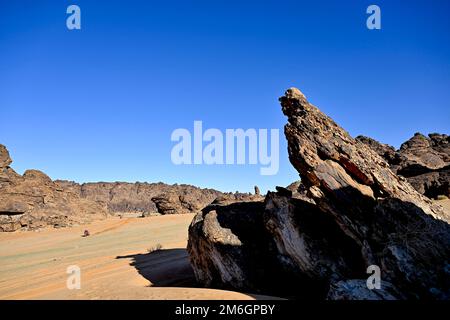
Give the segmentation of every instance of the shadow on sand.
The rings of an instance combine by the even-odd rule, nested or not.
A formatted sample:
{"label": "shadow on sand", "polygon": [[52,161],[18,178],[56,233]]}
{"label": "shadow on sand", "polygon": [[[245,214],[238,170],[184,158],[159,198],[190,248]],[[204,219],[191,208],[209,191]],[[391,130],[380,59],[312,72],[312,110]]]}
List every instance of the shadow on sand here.
{"label": "shadow on sand", "polygon": [[[176,249],[163,249],[144,254],[138,254],[123,256],[117,256],[116,259],[132,259],[130,265],[136,268],[139,274],[152,283],[151,287],[174,287],[197,288],[204,288],[196,282],[192,268],[190,264],[187,249],[178,248]],[[249,297],[258,300],[279,299],[281,298],[255,294],[243,293]]]}
{"label": "shadow on sand", "polygon": [[123,256],[117,256],[116,259],[132,259],[130,265],[136,268],[140,275],[151,282],[153,287],[199,287],[196,282],[192,268],[189,262],[187,250],[179,248],[180,249],[163,249],[144,254],[138,254]]}

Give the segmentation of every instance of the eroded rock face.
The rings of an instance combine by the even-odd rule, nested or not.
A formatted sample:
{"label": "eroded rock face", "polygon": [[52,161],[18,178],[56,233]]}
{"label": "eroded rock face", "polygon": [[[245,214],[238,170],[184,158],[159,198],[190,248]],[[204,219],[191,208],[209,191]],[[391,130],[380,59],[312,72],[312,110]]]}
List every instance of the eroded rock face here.
{"label": "eroded rock face", "polygon": [[299,173],[303,183],[307,188],[307,195],[323,213],[331,217],[342,232],[359,248],[360,258],[355,256],[355,260],[359,260],[366,266],[377,264],[384,270],[384,280],[390,282],[408,297],[438,297],[442,294],[450,295],[449,291],[447,266],[450,255],[450,239],[449,216],[442,209],[420,194],[404,179],[394,174],[384,160],[365,144],[351,138],[349,134],[314,106],[310,104],[298,89],[290,89],[280,100],[283,112],[288,118],[288,123],[285,127],[285,134],[288,141],[288,149],[290,161]]}
{"label": "eroded rock face", "polygon": [[108,215],[137,214],[141,216],[148,216],[158,214],[173,214],[196,213],[214,201],[224,201],[224,199],[231,199],[235,202],[247,194],[241,194],[223,193],[213,189],[204,189],[182,184],[169,185],[162,183],[130,183],[120,182],[108,183],[104,182],[80,184],[70,181],[57,180],[53,181],[44,173],[37,170],[28,170],[22,175],[17,174],[10,166],[12,162],[8,151],[5,146],[0,145],[0,231],[14,231],[20,229],[30,230],[47,226],[62,227],[89,222],[95,220],[104,218]]}
{"label": "eroded rock face", "polygon": [[40,171],[36,170],[28,170],[21,176],[8,166],[13,163],[5,146],[0,145],[0,231],[9,232],[15,231],[19,229],[31,230],[46,226],[63,227],[72,225],[86,223],[94,220],[106,218],[107,214],[106,208],[95,202],[80,198],[78,195],[62,190],[60,186],[52,181],[47,175]]}
{"label": "eroded rock face", "polygon": [[164,214],[173,214],[196,213],[206,206],[214,201],[218,197],[223,195],[223,193],[213,189],[204,189],[189,185],[181,184],[170,185],[162,183],[146,183],[138,182],[134,183],[118,182],[103,182],[79,184],[74,182],[57,180],[56,182],[65,190],[69,190],[82,198],[94,201],[107,207],[110,214],[135,213],[143,215]]}
{"label": "eroded rock face", "polygon": [[381,282],[381,288],[376,290],[372,290],[368,289],[367,285],[365,280],[349,280],[347,281],[340,281],[336,283],[331,285],[327,298],[330,300],[397,300],[401,298],[405,299],[404,298],[401,293],[397,291],[395,287],[391,284],[387,282]]}
{"label": "eroded rock face", "polygon": [[284,286],[287,281],[295,282],[296,275],[289,273],[289,269],[283,269],[277,253],[276,244],[265,229],[264,212],[264,201],[250,201],[225,204],[212,204],[196,215],[189,228],[188,250],[195,275],[198,281],[206,287],[210,287],[257,292],[269,292],[287,295],[290,290]]}
{"label": "eroded rock face", "polygon": [[362,136],[357,137],[356,139],[366,144],[386,160],[389,164],[392,171],[407,178],[408,182],[419,192],[430,198],[435,198],[440,195],[444,195],[450,198],[450,136],[443,134],[431,134],[427,137],[417,132],[413,137],[401,145],[400,149],[396,150],[392,147],[388,145],[382,144],[373,139]]}
{"label": "eroded rock face", "polygon": [[405,161],[405,158],[390,145],[381,143],[369,137],[361,136],[355,137],[355,139],[367,145],[379,155],[387,161],[390,166],[392,171],[396,172],[401,162]]}
{"label": "eroded rock face", "polygon": [[437,169],[442,168],[450,164],[450,137],[447,135],[435,134],[431,134],[427,137],[417,132],[411,139],[402,144],[399,151],[411,161],[413,161],[418,164],[431,169]]}
{"label": "eroded rock face", "polygon": [[5,146],[0,144],[0,168],[7,168],[12,162],[8,151]]}
{"label": "eroded rock face", "polygon": [[[288,143],[289,160],[299,173],[302,183],[295,183],[286,188],[277,187],[277,193],[268,192],[261,209],[247,208],[241,204],[243,210],[236,214],[232,204],[221,206],[219,215],[217,210],[206,210],[195,218],[190,227],[188,248],[197,279],[206,286],[222,286],[244,290],[260,289],[265,293],[273,293],[273,287],[261,285],[261,278],[271,279],[274,274],[291,275],[288,280],[278,279],[286,290],[294,295],[325,299],[392,299],[416,298],[450,299],[449,267],[450,251],[450,231],[448,214],[414,189],[404,178],[396,175],[384,159],[363,142],[354,139],[343,129],[309,102],[298,89],[290,88],[280,100],[283,112],[288,118],[285,133]],[[382,280],[387,285],[375,294],[363,286],[367,278],[366,268],[372,264],[380,267]],[[262,276],[255,278],[252,269],[256,264]],[[250,236],[258,233],[259,245]],[[383,146],[383,152],[392,154],[392,150]],[[271,261],[267,269],[263,261]]]}
{"label": "eroded rock face", "polygon": [[234,193],[224,193],[218,196],[211,204],[222,205],[230,204],[238,202],[260,202],[264,200],[264,197],[259,194],[241,193],[238,192]]}

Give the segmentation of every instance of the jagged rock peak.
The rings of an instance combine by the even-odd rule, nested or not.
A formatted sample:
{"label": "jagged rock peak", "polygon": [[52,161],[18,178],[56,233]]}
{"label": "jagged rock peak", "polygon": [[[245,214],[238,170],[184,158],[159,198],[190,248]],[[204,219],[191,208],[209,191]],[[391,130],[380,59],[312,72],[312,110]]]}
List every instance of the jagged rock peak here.
{"label": "jagged rock peak", "polygon": [[10,157],[10,155],[7,149],[4,145],[0,144],[0,168],[8,167],[12,162],[12,160]]}
{"label": "jagged rock peak", "polygon": [[[289,89],[280,99],[283,112],[288,118],[288,123],[285,127],[285,134],[288,141],[288,148],[289,158],[294,168],[298,171],[303,183],[310,187],[315,186],[323,192],[328,192],[341,201],[348,201],[355,191],[373,199],[382,198],[388,196],[415,203],[427,213],[437,217],[444,217],[443,211],[432,205],[430,201],[416,192],[405,180],[398,177],[391,171],[387,162],[368,146],[352,138],[344,129],[337,125],[334,121],[304,99],[304,95],[292,94],[293,89]],[[310,190],[311,195],[314,190]]]}
{"label": "jagged rock peak", "polygon": [[307,101],[306,97],[298,88],[292,87],[288,89],[287,89],[285,93],[286,96],[292,99],[294,99],[301,100],[306,102]]}

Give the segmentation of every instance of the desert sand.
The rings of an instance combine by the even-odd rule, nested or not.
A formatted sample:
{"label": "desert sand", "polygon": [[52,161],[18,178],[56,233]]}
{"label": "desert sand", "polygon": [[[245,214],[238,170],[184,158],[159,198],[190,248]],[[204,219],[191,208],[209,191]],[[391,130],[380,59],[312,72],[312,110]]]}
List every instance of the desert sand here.
{"label": "desert sand", "polygon": [[[188,225],[193,218],[193,214],[159,216],[146,218],[111,218],[83,226],[60,229],[46,229],[36,232],[0,233],[0,299],[190,299],[252,299],[264,297],[230,291],[196,288],[186,249]],[[81,288],[69,290],[66,284],[68,278],[67,267],[75,264],[81,268]],[[85,228],[89,230],[90,237],[82,237]],[[162,245],[162,250],[149,252],[158,245]]]}
{"label": "desert sand", "polygon": [[[0,299],[188,299],[264,299],[268,297],[222,290],[196,288],[194,278],[186,250],[188,225],[193,218],[192,214],[158,216],[145,218],[112,218],[77,227],[58,229],[45,229],[38,232],[28,232],[0,233]],[[68,278],[67,267],[72,265],[78,265],[81,270],[81,288],[69,290],[66,284]],[[442,200],[437,202],[450,212],[450,200]],[[90,237],[82,237],[85,228],[89,230]],[[161,250],[150,252],[159,245],[163,246]]]}

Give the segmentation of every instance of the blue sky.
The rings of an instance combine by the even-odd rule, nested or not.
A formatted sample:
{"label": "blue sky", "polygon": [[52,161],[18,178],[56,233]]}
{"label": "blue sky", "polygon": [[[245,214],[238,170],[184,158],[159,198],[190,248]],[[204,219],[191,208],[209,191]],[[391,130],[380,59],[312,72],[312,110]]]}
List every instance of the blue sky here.
{"label": "blue sky", "polygon": [[[53,178],[85,181],[163,181],[169,183],[186,183],[229,191],[251,191],[256,184],[264,191],[296,180],[298,175],[289,163],[282,128],[286,121],[276,100],[290,85],[300,88],[313,104],[317,105],[353,135],[364,134],[397,147],[417,131],[449,133],[450,101],[450,0],[425,1],[218,1],[0,1],[0,142],[8,147],[14,160],[13,167],[20,173],[29,168],[41,169]],[[276,176],[260,176],[259,165],[197,166],[174,166],[169,155],[174,144],[169,138],[175,128],[192,129],[194,120],[202,120],[204,128],[280,128],[280,170]],[[66,27],[66,8],[71,4],[79,4],[82,14],[82,30],[69,31]],[[380,5],[382,17],[382,30],[366,29],[366,7],[371,4]]]}

